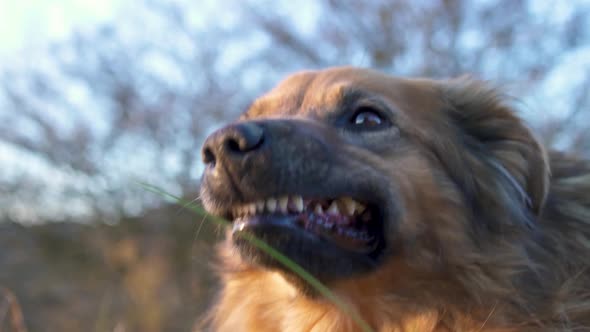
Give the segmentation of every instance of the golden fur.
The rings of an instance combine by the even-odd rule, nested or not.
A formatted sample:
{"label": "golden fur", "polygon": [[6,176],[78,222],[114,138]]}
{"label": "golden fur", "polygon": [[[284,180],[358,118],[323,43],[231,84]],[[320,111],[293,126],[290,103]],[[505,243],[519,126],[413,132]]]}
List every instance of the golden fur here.
{"label": "golden fur", "polygon": [[[548,153],[516,115],[504,97],[484,83],[467,78],[445,81],[399,79],[368,70],[349,68],[338,68],[317,72],[306,72],[292,76],[254,104],[241,120],[300,117],[322,121],[314,110],[336,106],[344,89],[356,88],[372,92],[400,111],[398,128],[409,141],[402,154],[378,156],[359,149],[347,148],[345,153],[374,167],[387,176],[399,191],[404,213],[394,234],[388,234],[388,241],[395,244],[399,250],[384,261],[375,271],[329,284],[330,289],[352,306],[375,331],[482,331],[590,331],[590,163],[555,152]],[[277,271],[246,264],[231,243],[231,235],[220,247],[220,263],[221,292],[207,322],[213,331],[359,331],[359,327],[327,300],[303,294]]]}

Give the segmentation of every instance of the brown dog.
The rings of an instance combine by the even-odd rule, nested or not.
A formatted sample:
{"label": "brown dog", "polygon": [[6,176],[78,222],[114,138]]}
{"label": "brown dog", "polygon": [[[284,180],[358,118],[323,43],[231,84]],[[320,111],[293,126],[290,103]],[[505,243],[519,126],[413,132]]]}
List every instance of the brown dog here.
{"label": "brown dog", "polygon": [[202,198],[207,211],[234,220],[233,232],[221,248],[223,289],[209,321],[216,331],[357,331],[361,329],[350,317],[275,260],[237,235],[247,232],[258,236],[308,270],[342,299],[376,331],[590,331],[590,163],[546,151],[497,92],[482,83],[469,79],[442,81],[395,78],[365,69],[338,68],[295,74],[255,102],[239,121],[215,132],[207,139],[202,152],[207,166],[202,181]]}

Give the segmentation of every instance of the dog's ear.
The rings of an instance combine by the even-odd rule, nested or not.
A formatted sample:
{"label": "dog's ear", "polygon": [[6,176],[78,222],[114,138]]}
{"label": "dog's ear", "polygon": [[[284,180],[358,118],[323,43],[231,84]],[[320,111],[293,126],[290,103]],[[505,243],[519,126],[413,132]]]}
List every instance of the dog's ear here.
{"label": "dog's ear", "polygon": [[[465,148],[466,153],[462,153],[461,159],[464,164],[459,169],[468,168],[475,177],[467,180],[468,190],[472,190],[474,195],[484,194],[503,196],[505,200],[516,199],[524,203],[533,214],[538,215],[542,208],[548,190],[549,178],[548,158],[543,146],[526,126],[507,102],[508,98],[502,95],[495,89],[483,82],[466,77],[443,82],[441,90],[447,105],[446,110],[450,120],[448,124],[452,126],[460,145]],[[456,176],[465,177],[465,173]]]}

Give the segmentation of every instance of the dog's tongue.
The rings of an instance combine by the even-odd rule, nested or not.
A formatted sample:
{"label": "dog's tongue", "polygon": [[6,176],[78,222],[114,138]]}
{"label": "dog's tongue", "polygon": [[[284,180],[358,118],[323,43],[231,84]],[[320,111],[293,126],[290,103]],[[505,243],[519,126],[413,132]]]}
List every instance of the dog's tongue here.
{"label": "dog's tongue", "polygon": [[351,216],[323,214],[309,213],[301,217],[298,221],[303,223],[303,227],[310,232],[316,234],[325,240],[335,244],[341,248],[360,253],[371,253],[375,248],[375,241],[369,237],[367,233],[359,230],[354,227],[355,221]]}
{"label": "dog's tongue", "polygon": [[327,239],[331,242],[342,248],[360,253],[368,253],[373,252],[375,248],[374,241],[354,237],[341,234],[335,232],[331,232],[324,229],[320,229],[318,233],[322,238]]}
{"label": "dog's tongue", "polygon": [[325,240],[335,244],[341,248],[360,253],[371,253],[375,248],[375,242],[364,232],[354,229],[351,225],[353,222],[349,218],[340,216],[318,216],[314,214],[310,214],[301,217],[304,221],[304,226],[308,231],[316,234]]}

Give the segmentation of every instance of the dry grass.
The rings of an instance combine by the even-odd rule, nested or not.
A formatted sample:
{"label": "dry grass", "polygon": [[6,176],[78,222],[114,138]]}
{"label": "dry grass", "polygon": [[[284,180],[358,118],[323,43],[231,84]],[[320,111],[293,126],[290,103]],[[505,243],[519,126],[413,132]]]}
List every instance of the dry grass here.
{"label": "dry grass", "polygon": [[[140,218],[127,219],[113,226],[102,224],[86,225],[66,222],[26,227],[16,224],[0,223],[0,284],[11,290],[8,296],[0,294],[0,332],[23,332],[25,325],[31,332],[44,331],[76,332],[81,331],[109,332],[156,331],[190,331],[209,304],[216,286],[210,267],[213,245],[218,239],[216,230],[207,223],[203,225],[198,238],[194,239],[201,219],[186,211],[179,212],[178,206],[171,206],[152,211]],[[23,311],[14,309],[17,296]]]}
{"label": "dry grass", "polygon": [[27,332],[27,329],[25,325],[21,308],[19,303],[16,297],[13,292],[6,288],[1,287],[0,290],[1,295],[0,300],[0,332],[4,332],[6,327],[9,329],[6,331],[21,332]]}

